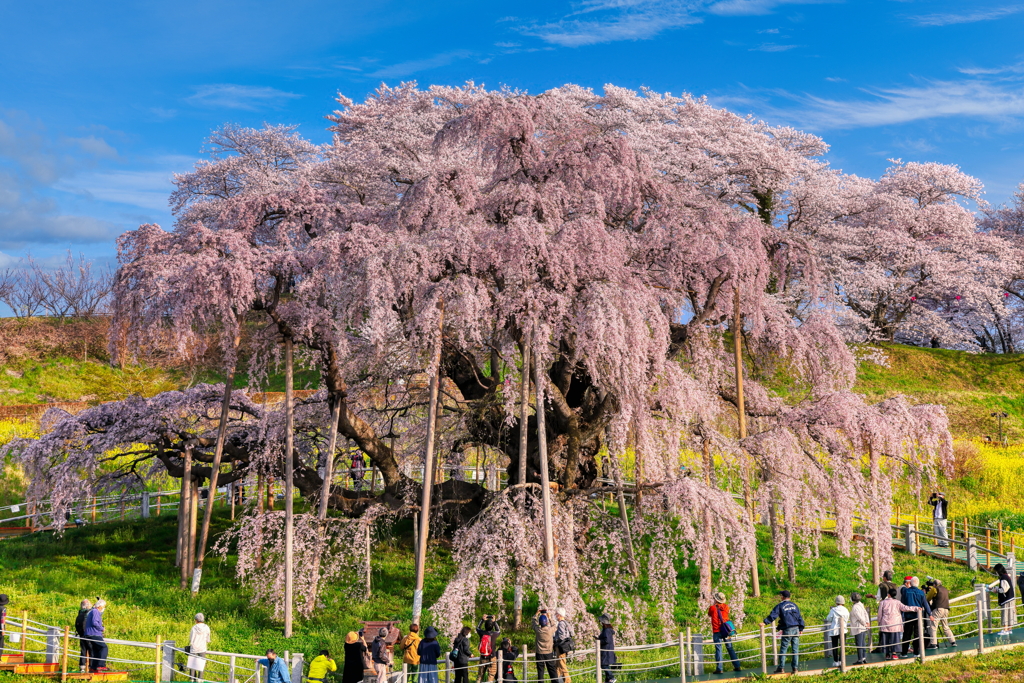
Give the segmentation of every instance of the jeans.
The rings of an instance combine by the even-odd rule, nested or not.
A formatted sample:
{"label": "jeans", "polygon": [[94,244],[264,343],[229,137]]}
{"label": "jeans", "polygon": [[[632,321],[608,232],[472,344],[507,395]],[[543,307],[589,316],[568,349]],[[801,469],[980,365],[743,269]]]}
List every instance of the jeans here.
{"label": "jeans", "polygon": [[553,653],[536,653],[536,660],[537,682],[544,681],[544,672],[546,671],[551,681],[558,681],[558,672],[555,657]]}
{"label": "jeans", "polygon": [[795,627],[791,627],[782,630],[782,635],[779,653],[779,661],[777,666],[781,668],[785,665],[787,651],[792,650],[791,659],[791,663],[794,670],[799,666],[799,628]]}
{"label": "jeans", "polygon": [[741,668],[740,663],[732,643],[728,638],[724,637],[719,633],[713,633],[713,641],[715,644],[715,652],[716,670],[722,670],[723,666],[722,661],[722,647],[724,642],[733,664],[735,670],[739,671]]}
{"label": "jeans", "polygon": [[860,662],[866,661],[867,647],[868,632],[857,633],[854,637],[858,657],[857,661]]}
{"label": "jeans", "polygon": [[884,657],[889,658],[896,654],[899,647],[899,640],[901,633],[897,632],[882,632],[882,637],[884,648]]}
{"label": "jeans", "polygon": [[937,545],[941,547],[948,547],[947,519],[934,518],[933,523],[935,535],[938,537],[938,541]]}
{"label": "jeans", "polygon": [[418,667],[418,683],[438,683],[438,672],[436,664],[425,664],[421,663]]}

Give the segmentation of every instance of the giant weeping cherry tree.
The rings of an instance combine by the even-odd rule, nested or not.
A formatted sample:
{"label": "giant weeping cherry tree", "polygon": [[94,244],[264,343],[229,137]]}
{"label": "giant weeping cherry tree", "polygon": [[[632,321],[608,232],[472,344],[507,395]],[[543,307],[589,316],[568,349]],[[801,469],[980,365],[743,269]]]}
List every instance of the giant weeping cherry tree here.
{"label": "giant weeping cherry tree", "polygon": [[[602,94],[570,85],[537,96],[475,87],[418,87],[380,88],[362,104],[340,97],[330,145],[314,146],[286,127],[224,128],[211,139],[211,157],[175,181],[173,231],[147,224],[121,237],[113,346],[124,355],[171,336],[184,351],[218,340],[232,349],[239,320],[252,322],[250,376],[259,380],[282,361],[282,343],[294,344],[302,363],[320,373],[322,391],[296,405],[293,431],[282,411],[252,403],[241,390],[202,386],[149,399],[132,399],[65,417],[44,437],[12,446],[30,467],[33,497],[54,497],[56,509],[97,486],[136,487],[157,471],[180,477],[186,451],[208,477],[222,424],[227,482],[258,473],[280,479],[290,457],[294,483],[312,511],[295,516],[295,563],[310,599],[297,606],[308,615],[327,582],[345,572],[346,537],[345,517],[416,514],[430,376],[440,375],[436,450],[443,462],[461,462],[466,453],[487,453],[507,466],[508,488],[495,492],[455,478],[437,486],[431,511],[435,533],[454,533],[457,573],[431,609],[435,622],[451,633],[483,598],[499,601],[513,582],[582,618],[595,600],[616,614],[627,642],[647,637],[636,595],[641,572],[663,632],[672,632],[679,563],[698,563],[705,607],[715,571],[731,588],[739,616],[750,570],[756,563],[755,518],[771,527],[776,565],[795,568],[795,546],[815,543],[818,519],[835,514],[840,548],[851,553],[855,528],[874,542],[875,567],[890,562],[888,471],[926,476],[950,456],[950,437],[942,409],[894,400],[871,406],[850,391],[856,363],[836,324],[839,302],[815,237],[824,225],[843,234],[849,213],[835,202],[863,202],[857,192],[835,195],[836,172],[819,159],[826,148],[819,138],[732,115],[699,99],[607,87]],[[253,506],[233,534],[240,578],[264,586],[282,576],[277,513]],[[383,477],[382,493],[345,491],[324,476],[348,448],[364,452]],[[545,559],[540,446],[543,437],[554,498],[555,558]],[[634,492],[630,517],[607,517],[592,494]],[[782,373],[791,381],[785,401],[760,381]],[[112,449],[132,450],[132,465],[108,463]],[[745,400],[739,400],[735,357],[746,366]],[[283,610],[279,591],[258,589],[255,594]],[[751,428],[742,439],[736,427],[739,406]],[[814,214],[815,230],[796,229],[803,217]],[[134,425],[118,416],[132,410]]]}

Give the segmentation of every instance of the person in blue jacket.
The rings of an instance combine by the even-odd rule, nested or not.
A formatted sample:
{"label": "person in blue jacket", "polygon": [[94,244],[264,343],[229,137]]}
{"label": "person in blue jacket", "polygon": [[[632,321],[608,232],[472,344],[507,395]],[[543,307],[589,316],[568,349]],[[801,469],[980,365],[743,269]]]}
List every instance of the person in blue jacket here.
{"label": "person in blue jacket", "polygon": [[106,607],[106,600],[98,599],[86,617],[85,622],[85,636],[89,639],[90,658],[89,671],[94,673],[107,671],[106,662],[108,651],[108,647],[104,639],[105,629],[103,623],[103,613]]}
{"label": "person in blue jacket", "polygon": [[291,677],[286,663],[281,658],[277,656],[275,650],[271,649],[266,651],[266,657],[256,661],[258,664],[267,668],[266,683],[290,683]]}
{"label": "person in blue jacket", "polygon": [[[902,604],[912,607],[917,607],[921,608],[926,619],[931,616],[931,608],[924,592],[920,587],[920,581],[918,577],[909,577],[909,586],[905,586],[902,591],[900,600]],[[918,627],[917,614],[913,612],[905,612],[903,616],[904,622],[902,653],[903,658],[907,658],[912,648],[916,656],[923,654],[918,652]]]}
{"label": "person in blue jacket", "polygon": [[790,600],[791,594],[789,590],[783,590],[779,592],[780,601],[763,622],[767,626],[778,619],[777,630],[781,631],[782,635],[778,661],[774,673],[783,673],[787,653],[792,649],[791,662],[792,672],[797,673],[799,662],[799,636],[806,627],[798,606]]}

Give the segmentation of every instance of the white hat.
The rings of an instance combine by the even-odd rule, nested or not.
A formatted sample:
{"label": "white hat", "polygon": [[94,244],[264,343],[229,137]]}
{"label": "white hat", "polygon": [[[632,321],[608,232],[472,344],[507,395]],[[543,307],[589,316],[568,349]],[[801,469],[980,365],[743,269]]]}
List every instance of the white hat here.
{"label": "white hat", "polygon": [[566,615],[566,611],[564,607],[560,607],[556,609],[556,615],[558,616],[565,617]]}

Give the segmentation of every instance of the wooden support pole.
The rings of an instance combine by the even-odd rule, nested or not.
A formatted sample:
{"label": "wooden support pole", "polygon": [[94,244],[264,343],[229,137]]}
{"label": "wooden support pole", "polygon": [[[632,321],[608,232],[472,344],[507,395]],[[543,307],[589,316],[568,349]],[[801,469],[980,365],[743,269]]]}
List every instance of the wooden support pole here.
{"label": "wooden support pole", "polygon": [[760,657],[761,675],[768,675],[767,660],[767,655],[766,642],[765,627],[763,623],[759,623],[759,635]]}
{"label": "wooden support pole", "polygon": [[[226,375],[214,455],[211,470],[207,500],[200,534],[199,543],[192,584],[193,594],[198,593],[206,551],[214,506],[216,498],[218,479],[226,439],[235,370],[235,364],[231,363]],[[235,348],[237,349],[240,339],[236,335],[235,342]]]}
{"label": "wooden support pole", "polygon": [[546,374],[543,370],[543,362],[541,354],[537,354],[534,364],[538,442],[539,461],[541,478],[544,525],[544,556],[547,563],[554,563],[554,547],[550,484],[548,466],[548,453],[545,414]]}
{"label": "wooden support pole", "polygon": [[[918,651],[919,659],[921,664],[924,664],[926,657],[924,619],[923,610],[917,612],[916,618],[917,620],[917,642],[916,647]],[[938,623],[934,626],[938,627]]]}
{"label": "wooden support pole", "polygon": [[21,641],[21,654],[24,659],[26,653],[27,637],[27,626],[28,616],[27,610],[22,610],[21,627],[21,633],[20,637]]}
{"label": "wooden support pole", "polygon": [[[154,673],[154,683],[160,683],[161,679],[162,653],[162,636],[158,635],[155,642]],[[234,681],[232,680],[227,683],[234,683]]]}
{"label": "wooden support pole", "polygon": [[[526,483],[527,475],[528,445],[529,427],[528,429],[531,361],[530,357],[531,349],[531,341],[529,333],[524,333],[522,344],[522,364],[520,376],[520,409],[517,484],[522,485]],[[518,566],[516,572],[513,601],[513,631],[518,630],[522,624],[523,598],[523,581]],[[520,498],[520,504],[525,508],[527,498],[526,489],[522,488]]]}
{"label": "wooden support pole", "polygon": [[1004,555],[1003,530],[1003,525],[1002,521],[998,521],[998,533],[999,553]]}
{"label": "wooden support pole", "polygon": [[839,650],[840,672],[845,674],[847,670],[846,653],[846,639],[847,623],[845,618],[840,617],[840,621],[839,628],[840,632],[839,637]]}
{"label": "wooden support pole", "polygon": [[686,636],[683,632],[679,632],[679,658],[681,670],[681,683],[686,683],[687,678],[686,663],[687,665],[686,648]]}
{"label": "wooden support pole", "polygon": [[367,522],[365,533],[365,596],[368,600],[372,595],[372,588],[371,584],[372,578],[371,549],[371,533],[370,524]]}
{"label": "wooden support pole", "polygon": [[[70,637],[70,628],[65,625],[63,637],[63,643],[61,661],[61,681],[63,683],[67,680],[68,666],[68,653]],[[158,683],[160,679],[156,679]]]}
{"label": "wooden support pole", "polygon": [[413,599],[412,623],[419,624],[422,610],[422,603],[431,503],[432,490],[435,471],[434,454],[437,420],[439,412],[438,399],[441,370],[441,359],[443,339],[443,319],[444,313],[443,304],[439,302],[438,327],[438,338],[435,344],[432,362],[432,371],[429,383],[428,415],[427,431],[424,455],[424,480],[422,485],[420,514],[416,563],[416,574]]}
{"label": "wooden support pole", "polygon": [[294,512],[293,508],[294,466],[294,391],[293,340],[289,334],[284,338],[285,388],[285,414],[286,412],[284,467],[285,548],[284,587],[284,638],[292,637],[293,619],[293,576]]}
{"label": "wooden support pole", "polygon": [[[737,411],[738,421],[738,436],[741,441],[747,436],[743,379],[742,336],[742,325],[741,302],[738,284],[734,288],[734,307],[732,325],[734,341],[734,358],[736,378]],[[754,529],[752,498],[749,482],[749,474],[744,478],[744,502],[749,522]],[[752,594],[755,598],[760,596],[760,586],[756,547],[755,546],[754,560],[751,567],[751,584]]]}

